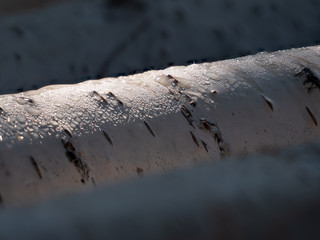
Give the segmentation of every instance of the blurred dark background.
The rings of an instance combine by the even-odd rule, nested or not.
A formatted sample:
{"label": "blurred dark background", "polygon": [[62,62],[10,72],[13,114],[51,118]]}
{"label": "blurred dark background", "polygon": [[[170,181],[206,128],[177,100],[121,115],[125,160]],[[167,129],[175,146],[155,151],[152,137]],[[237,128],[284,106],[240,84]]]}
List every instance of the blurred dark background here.
{"label": "blurred dark background", "polygon": [[308,0],[304,1],[292,0],[267,0],[263,1],[251,0],[242,1],[230,0],[57,0],[0,0],[0,94],[11,93],[35,89],[50,84],[75,83],[90,79],[123,75],[154,69],[164,68],[171,65],[185,65],[195,62],[212,61],[237,57],[264,51],[271,51],[320,44],[320,0]]}

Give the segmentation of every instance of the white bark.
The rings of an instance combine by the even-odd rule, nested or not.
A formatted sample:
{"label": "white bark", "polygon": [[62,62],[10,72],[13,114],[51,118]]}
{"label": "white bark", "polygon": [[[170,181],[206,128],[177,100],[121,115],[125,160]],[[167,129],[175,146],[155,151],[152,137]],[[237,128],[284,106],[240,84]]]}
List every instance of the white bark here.
{"label": "white bark", "polygon": [[0,215],[0,238],[4,240],[17,239],[146,239],[250,239],[320,239],[319,219],[320,213],[319,203],[320,189],[320,142],[289,150],[269,156],[258,156],[241,159],[235,159],[206,165],[155,177],[148,177],[120,185],[100,189],[94,193],[78,194],[62,199],[31,207],[2,211]]}
{"label": "white bark", "polygon": [[267,148],[277,148],[313,140],[319,136],[320,132],[317,123],[320,116],[319,104],[320,99],[319,88],[309,91],[310,83],[303,84],[308,76],[306,72],[296,75],[306,67],[312,71],[316,80],[319,73],[319,46],[299,49],[261,54],[232,60],[181,67],[177,67],[114,79],[108,78],[95,81],[89,81],[76,85],[49,86],[39,90],[15,95],[5,95],[0,97],[1,116],[0,173],[0,192],[5,206],[19,205],[68,192],[77,191],[99,184],[129,177],[167,170],[202,162],[217,161],[228,155],[244,154]]}

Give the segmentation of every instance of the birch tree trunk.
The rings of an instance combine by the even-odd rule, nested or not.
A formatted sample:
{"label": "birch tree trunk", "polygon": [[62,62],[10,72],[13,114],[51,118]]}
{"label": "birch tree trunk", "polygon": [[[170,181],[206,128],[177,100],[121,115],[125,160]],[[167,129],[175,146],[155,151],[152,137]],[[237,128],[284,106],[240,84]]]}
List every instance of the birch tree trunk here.
{"label": "birch tree trunk", "polygon": [[114,180],[160,172],[195,164],[221,160],[228,156],[251,153],[259,150],[278,148],[314,140],[320,135],[318,120],[320,116],[319,72],[320,48],[317,46],[270,53],[263,53],[238,59],[170,68],[124,77],[88,81],[75,85],[64,85],[50,86],[37,90],[14,95],[4,95],[0,97],[1,116],[0,139],[0,188],[1,200],[5,206],[14,206],[32,202],[70,192],[91,188],[97,185],[113,182]]}

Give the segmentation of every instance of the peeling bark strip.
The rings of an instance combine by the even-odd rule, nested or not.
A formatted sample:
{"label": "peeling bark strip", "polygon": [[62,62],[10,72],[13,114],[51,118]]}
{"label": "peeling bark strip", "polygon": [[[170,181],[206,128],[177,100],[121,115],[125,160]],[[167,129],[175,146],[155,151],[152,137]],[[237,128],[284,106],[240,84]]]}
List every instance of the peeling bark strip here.
{"label": "peeling bark strip", "polygon": [[155,135],[153,131],[149,125],[145,120],[144,123],[146,127],[152,136],[155,137]]}
{"label": "peeling bark strip", "polygon": [[196,101],[192,100],[188,102],[190,103],[189,104],[194,107],[196,107],[197,104]]}
{"label": "peeling bark strip", "polygon": [[[99,185],[138,175],[137,168],[153,173],[186,166],[191,162],[198,164],[244,153],[253,153],[265,147],[281,147],[313,140],[320,137],[320,128],[315,127],[320,109],[320,94],[316,91],[311,97],[302,84],[305,74],[298,78],[294,75],[301,66],[313,69],[316,77],[320,68],[320,46],[272,53],[262,53],[257,55],[211,63],[193,64],[189,66],[171,67],[164,70],[151,71],[131,76],[93,80],[74,85],[56,85],[29,92],[0,96],[0,105],[5,112],[0,116],[0,166],[6,165],[5,171],[0,171],[0,190],[6,204],[17,205],[38,201],[40,192],[43,197],[50,198],[59,194],[57,186],[63,186],[64,194],[82,189],[80,181],[92,186],[91,177]],[[43,180],[34,175],[33,187],[28,187],[28,176],[23,181],[20,176],[25,174],[24,169],[31,169],[30,154],[37,157]],[[57,173],[54,178],[46,178],[42,164],[50,167],[50,171]],[[257,83],[263,91],[257,93],[256,89],[248,83],[247,77]],[[170,79],[166,75],[170,75],[179,80],[176,87],[172,87]],[[271,102],[267,106],[259,96],[261,93]],[[196,109],[189,105],[191,98],[197,101]],[[31,109],[29,98],[36,104],[36,111]],[[111,104],[105,104],[97,93],[101,94]],[[109,153],[105,151],[109,144],[114,146]],[[7,177],[6,169],[16,172]],[[156,135],[156,141],[150,141],[151,135]],[[124,107],[116,99],[123,99]],[[270,115],[269,108],[277,113]],[[113,135],[120,141],[113,142]],[[23,193],[23,198],[14,193]],[[211,90],[219,91],[215,96]],[[264,128],[269,134],[261,133]],[[61,154],[67,156],[61,160]],[[70,177],[75,181],[66,181]]]}
{"label": "peeling bark strip", "polygon": [[104,131],[102,131],[104,136],[110,144],[111,145],[113,146],[113,144],[112,140],[108,134]]}
{"label": "peeling bark strip", "polygon": [[179,82],[176,78],[169,74],[167,76],[171,81],[172,86],[175,87],[177,86]]}
{"label": "peeling bark strip", "polygon": [[32,164],[38,175],[41,180],[42,178],[42,174],[40,170],[39,166],[35,159],[31,156],[30,155],[30,159]]}
{"label": "peeling bark strip", "polygon": [[318,126],[317,120],[314,115],[308,107],[307,106],[305,107],[308,113],[316,126]]}
{"label": "peeling bark strip", "polygon": [[1,108],[3,107],[0,107],[0,117],[3,113],[5,111]]}
{"label": "peeling bark strip", "polygon": [[272,102],[267,98],[263,95],[260,95],[267,104],[272,111],[274,110]]}

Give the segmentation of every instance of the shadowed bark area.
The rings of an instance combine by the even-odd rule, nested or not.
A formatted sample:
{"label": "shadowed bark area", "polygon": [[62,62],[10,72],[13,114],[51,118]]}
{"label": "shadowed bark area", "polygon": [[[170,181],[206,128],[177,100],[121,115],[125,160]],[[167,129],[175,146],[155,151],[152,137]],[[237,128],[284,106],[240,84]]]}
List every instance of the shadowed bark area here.
{"label": "shadowed bark area", "polygon": [[42,239],[46,238],[57,239],[152,239],[160,240],[191,239],[197,240],[206,239],[306,239],[320,239],[320,207],[319,203],[320,195],[320,146],[319,141],[311,144],[276,152],[208,164],[194,168],[182,170],[154,177],[146,177],[127,183],[110,187],[100,187],[97,191],[83,194],[78,194],[31,207],[2,211],[0,217],[0,236],[2,240],[17,239]]}

